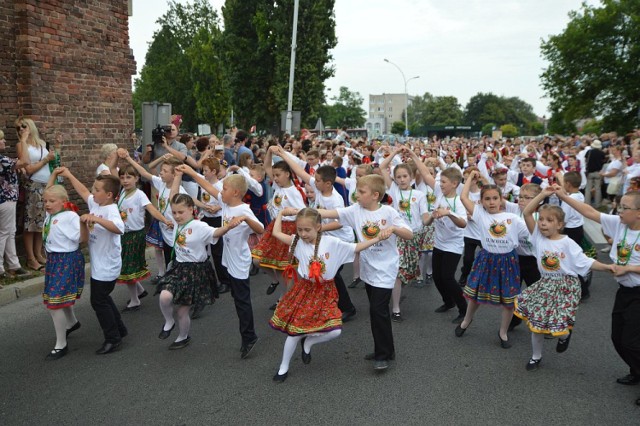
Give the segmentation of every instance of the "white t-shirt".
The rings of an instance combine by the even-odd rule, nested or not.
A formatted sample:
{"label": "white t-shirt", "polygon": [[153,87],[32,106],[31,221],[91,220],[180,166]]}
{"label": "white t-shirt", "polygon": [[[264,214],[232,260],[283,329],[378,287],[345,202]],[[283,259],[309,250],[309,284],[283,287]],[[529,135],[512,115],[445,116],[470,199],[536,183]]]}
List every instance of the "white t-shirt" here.
{"label": "white t-shirt", "polygon": [[[118,278],[121,268],[121,235],[113,233],[98,224],[89,227],[89,248],[91,259],[91,278],[101,281],[112,281]],[[125,226],[116,205],[112,204],[101,206],[94,201],[93,195],[90,195],[87,200],[90,213],[96,216],[112,222],[120,232],[124,232]]]}
{"label": "white t-shirt", "polygon": [[[223,237],[224,245],[222,259],[222,265],[226,267],[230,275],[237,279],[248,279],[251,267],[252,259],[248,241],[249,235],[254,233],[246,222],[242,222],[241,224],[227,232]],[[246,216],[259,223],[249,205],[243,203],[237,206],[231,207],[222,202],[221,193],[218,199],[222,207],[222,221],[223,225],[227,225],[232,218],[242,216]]]}
{"label": "white t-shirt", "polygon": [[[520,236],[519,240],[519,244],[516,250],[519,256],[534,256],[533,245],[530,240],[531,236],[527,231],[526,236]],[[506,212],[514,214],[521,218],[524,221],[520,208],[518,204],[509,202],[507,200],[505,208]],[[534,212],[533,216],[535,221],[539,220],[538,219],[538,213]],[[526,227],[526,221],[525,224]]]}
{"label": "white t-shirt", "polygon": [[[565,228],[577,228],[584,225],[584,219],[582,215],[576,210],[567,203],[562,203],[561,207],[565,215]],[[582,193],[578,192],[569,194],[570,197],[584,204],[584,197]]]}
{"label": "white t-shirt", "polygon": [[173,240],[175,243],[173,246],[175,253],[177,262],[195,262],[200,263],[206,261],[208,256],[206,249],[207,245],[217,243],[218,238],[213,235],[216,230],[216,228],[210,226],[204,222],[197,220],[192,220],[183,226],[178,225],[174,220],[174,231]]}
{"label": "white t-shirt", "polygon": [[[467,225],[464,229],[464,237],[473,239],[477,240],[481,240],[481,235],[480,228],[473,218],[467,214]],[[469,199],[475,203],[474,211],[481,207],[480,200],[480,196],[481,192],[479,191],[477,192],[469,192]]]}
{"label": "white t-shirt", "polygon": [[[270,216],[275,219],[281,210],[288,207],[299,209],[305,208],[304,200],[298,188],[293,184],[286,188],[279,187],[275,182],[272,185],[273,191],[273,195],[267,206]],[[295,221],[295,216],[283,216],[282,221]],[[316,198],[319,196],[316,193]]]}
{"label": "white t-shirt", "polygon": [[[345,178],[345,182],[344,185],[348,192],[348,198],[350,205],[356,204],[358,202],[356,189],[357,183],[356,176],[352,177]],[[354,170],[354,175],[355,173],[355,168]]]}
{"label": "white t-shirt", "polygon": [[511,213],[503,212],[495,214],[491,214],[486,211],[483,206],[479,205],[474,208],[473,221],[477,223],[480,230],[482,248],[491,253],[509,253],[518,247],[520,238],[526,238],[529,234],[523,220],[517,215]]}
{"label": "white t-shirt", "polygon": [[[221,206],[217,198],[208,193],[208,192],[201,188],[200,194],[200,201],[205,204],[211,206]],[[215,217],[222,217],[222,211],[220,210],[213,214],[210,213],[203,209],[203,216],[208,218]],[[219,180],[214,184],[211,185],[220,192],[221,192],[223,188],[223,184],[222,180]]]}
{"label": "white t-shirt", "polygon": [[613,176],[604,178],[605,183],[609,183],[611,178],[614,178],[622,175],[622,171],[624,168],[621,160],[615,159],[609,163],[604,171],[605,171],[606,174],[615,169],[619,170],[617,174]]}
{"label": "white t-shirt", "polygon": [[[319,209],[334,210],[345,207],[343,197],[332,187],[332,194],[327,197],[323,196],[321,192],[317,187],[315,178],[313,176],[310,181],[311,185],[315,188],[316,198],[314,204],[314,208]],[[352,227],[342,226],[342,228],[335,230],[325,232],[324,235],[330,235],[340,239],[346,242],[353,242],[354,238]],[[321,223],[325,224],[333,222],[338,220],[332,219],[323,219]]]}
{"label": "white t-shirt", "polygon": [[96,170],[96,176],[102,175],[101,174],[105,171],[106,171],[109,172],[104,174],[109,175],[111,174],[110,169],[106,164],[103,163],[99,165]]}
{"label": "white t-shirt", "polygon": [[[322,276],[323,280],[329,280],[334,278],[338,270],[343,264],[353,262],[355,255],[356,243],[348,243],[329,235],[323,234],[318,249],[318,257],[322,267]],[[299,239],[295,248],[294,255],[298,260],[298,264],[297,271],[301,278],[309,279],[309,265],[314,253],[315,245],[307,243]]]}
{"label": "white t-shirt", "polygon": [[[376,244],[360,253],[360,276],[363,281],[375,287],[393,289],[398,272],[399,258],[396,242],[396,235],[392,234],[390,238]],[[359,203],[345,208],[337,209],[340,222],[353,228],[360,242],[375,238],[381,230],[393,226],[400,227],[410,230],[398,212],[389,206],[381,206],[373,211],[364,209]]]}
{"label": "white t-shirt", "polygon": [[117,205],[122,219],[125,225],[125,232],[139,231],[145,228],[145,214],[147,205],[151,204],[148,198],[144,192],[138,189],[136,189],[131,195],[127,196],[124,190],[120,192],[120,198]]}
{"label": "white t-shirt", "polygon": [[49,253],[62,253],[73,252],[79,249],[80,231],[80,218],[75,212],[69,211],[62,211],[53,215],[46,214],[45,221],[45,231],[48,225],[49,229],[45,244],[45,250]]}
{"label": "white t-shirt", "polygon": [[564,236],[557,240],[552,240],[544,237],[536,226],[531,238],[538,263],[538,269],[543,276],[563,275],[578,276],[586,276],[595,260],[586,256],[580,246],[567,236]]}
{"label": "white t-shirt", "polygon": [[[46,147],[42,146],[35,147],[31,145],[28,145],[28,153],[30,164],[34,164],[39,162],[43,159],[48,156],[49,152]],[[30,179],[34,182],[47,184],[51,173],[48,164],[46,164],[30,176]]]}
{"label": "white t-shirt", "polygon": [[420,230],[423,226],[422,219],[422,215],[428,212],[426,197],[424,193],[416,189],[401,190],[395,182],[392,182],[391,186],[388,191],[389,194],[392,198],[393,207],[398,211],[405,222],[414,232]]}
{"label": "white t-shirt", "polygon": [[[152,176],[152,183],[158,192],[157,196],[158,198],[158,209],[168,220],[173,221],[173,218],[170,203],[170,196],[171,188],[166,186],[160,177],[156,176]],[[173,247],[173,240],[174,230],[165,225],[164,223],[159,223],[164,243],[170,245],[168,246]],[[179,188],[179,193],[183,194],[187,194],[186,190],[181,185]]]}
{"label": "white t-shirt", "polygon": [[[464,228],[460,228],[454,224],[452,220],[448,217],[434,219],[435,234],[434,243],[434,247],[440,250],[458,254],[462,254],[464,250]],[[458,195],[447,199],[443,194],[439,184],[436,184],[434,191],[436,195],[436,201],[434,205],[434,210],[441,207],[449,209],[454,216],[461,218],[466,222],[467,212]]]}
{"label": "white t-shirt", "polygon": [[[601,214],[600,219],[603,231],[606,235],[610,236],[613,240],[609,256],[613,263],[636,265],[640,265],[640,230],[636,230],[628,229],[627,225],[623,224],[618,215]],[[636,287],[640,286],[640,274],[636,273],[628,273],[615,278],[619,284],[628,287]],[[624,239],[624,244],[621,243]]]}

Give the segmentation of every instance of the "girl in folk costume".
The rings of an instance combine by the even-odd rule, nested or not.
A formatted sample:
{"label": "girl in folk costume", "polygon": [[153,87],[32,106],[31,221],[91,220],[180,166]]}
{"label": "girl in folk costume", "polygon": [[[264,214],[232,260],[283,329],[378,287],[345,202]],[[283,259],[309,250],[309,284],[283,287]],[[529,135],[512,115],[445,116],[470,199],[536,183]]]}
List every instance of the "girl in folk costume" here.
{"label": "girl in folk costume", "polygon": [[[434,224],[424,225],[424,230],[419,246],[420,256],[419,260],[420,272],[420,278],[416,283],[416,288],[433,282],[433,271],[432,258],[434,243]],[[436,199],[435,191],[427,185],[422,175],[419,171],[415,176],[415,188],[425,194],[427,205],[427,211],[430,215],[433,212]],[[424,164],[433,177],[437,173],[432,163],[420,162],[420,164]],[[412,156],[418,172],[419,170],[415,157]]]}
{"label": "girl in folk costume", "polygon": [[[345,263],[352,262],[355,254],[389,237],[391,233],[383,231],[375,238],[358,244],[345,242],[329,235],[323,236],[321,232],[322,224],[320,215],[316,209],[306,208],[299,211],[295,217],[296,235],[289,235],[282,232],[283,216],[296,214],[296,209],[287,208],[280,211],[274,223],[272,235],[285,245],[290,246],[289,263],[285,270],[286,277],[294,281],[292,288],[285,293],[278,304],[273,316],[270,321],[270,326],[288,335],[284,346],[282,362],[273,380],[277,382],[284,382],[288,375],[290,361],[300,340],[302,348],[301,354],[304,365],[311,362],[311,349],[315,344],[326,342],[341,335],[342,314],[337,304],[338,295],[333,279],[339,268]],[[294,256],[297,261],[297,271],[293,264]]]}
{"label": "girl in folk costume", "polygon": [[[275,218],[281,210],[288,207],[299,209],[306,207],[302,189],[294,183],[291,169],[284,160],[272,165],[272,154],[277,151],[277,147],[269,147],[265,159],[265,171],[272,183],[273,196],[268,205],[268,210],[271,217]],[[288,264],[288,246],[283,243],[272,235],[273,228],[275,222],[271,222],[267,227],[260,241],[252,250],[252,257],[258,260],[259,266],[272,271],[273,280],[267,290],[268,295],[272,294],[279,284],[285,281],[282,272]],[[297,229],[293,218],[285,218],[282,222],[282,232],[288,235],[293,235]]]}
{"label": "girl in folk costume", "polygon": [[43,232],[43,244],[47,254],[43,300],[52,318],[56,333],[56,343],[53,350],[47,355],[46,360],[57,360],[68,353],[67,336],[81,326],[74,313],[74,305],[76,300],[80,298],[85,283],[85,264],[84,257],[79,248],[79,244],[87,241],[86,227],[80,227],[80,219],[76,212],[78,210],[76,206],[68,202],[68,196],[64,187],[60,185],[52,185],[58,175],[54,171],[49,182],[50,186],[43,193],[44,208],[46,213]]}
{"label": "girl in folk costume", "polygon": [[190,343],[191,339],[189,335],[191,320],[189,313],[191,305],[203,305],[212,304],[214,299],[217,295],[215,276],[211,262],[207,260],[206,245],[213,244],[233,226],[232,224],[219,228],[214,228],[201,221],[195,220],[193,215],[194,205],[193,199],[187,194],[178,194],[178,186],[182,173],[176,173],[176,182],[172,188],[171,206],[174,224],[173,238],[174,242],[173,249],[175,256],[172,267],[160,280],[157,287],[156,294],[160,293],[160,308],[165,320],[164,325],[158,337],[162,339],[168,338],[176,323],[173,313],[173,306],[177,305],[177,321],[179,325],[179,334],[175,342],[168,347],[173,350],[184,348]]}
{"label": "girl in folk costume", "polygon": [[468,308],[464,318],[455,331],[456,337],[461,337],[472,322],[480,303],[497,305],[503,308],[500,327],[498,335],[503,349],[511,348],[507,335],[508,327],[513,315],[513,304],[520,291],[520,275],[518,259],[515,248],[519,245],[519,239],[527,236],[528,232],[524,223],[516,214],[502,212],[502,195],[496,185],[483,185],[480,197],[481,205],[477,205],[468,197],[472,181],[479,178],[479,172],[475,171],[469,175],[460,198],[468,213],[477,224],[480,230],[480,239],[483,248],[474,262],[464,290],[464,295],[468,300]]}
{"label": "girl in folk costume", "polygon": [[397,210],[404,221],[411,229],[413,233],[413,238],[409,240],[398,239],[397,245],[400,256],[399,270],[392,294],[392,308],[391,319],[397,323],[403,320],[400,310],[400,299],[403,286],[420,277],[419,260],[419,243],[423,238],[424,229],[423,224],[431,218],[427,211],[426,196],[421,192],[412,188],[411,184],[414,174],[412,168],[407,164],[403,163],[396,165],[393,171],[394,180],[392,180],[387,167],[391,162],[393,157],[402,152],[414,152],[399,146],[392,154],[384,160],[380,167],[385,183],[393,201],[393,207]]}
{"label": "girl in folk costume", "polygon": [[125,231],[121,238],[122,254],[122,269],[116,283],[127,285],[130,293],[130,300],[122,312],[131,312],[139,310],[140,304],[140,299],[148,295],[139,282],[149,277],[150,273],[147,267],[145,255],[146,242],[145,219],[145,212],[149,212],[152,217],[172,228],[173,223],[164,217],[151,203],[144,192],[137,188],[140,176],[137,170],[132,165],[127,165],[119,169],[118,174],[122,188],[117,201],[118,210],[125,226]]}
{"label": "girl in folk costume", "polygon": [[[541,275],[541,279],[523,291],[518,297],[514,314],[525,321],[531,330],[532,356],[526,366],[529,371],[535,370],[539,367],[542,357],[542,349],[545,334],[560,336],[555,350],[560,353],[564,352],[568,347],[581,295],[581,286],[578,276],[587,274],[590,270],[615,271],[614,265],[605,265],[586,256],[579,245],[566,235],[561,234],[564,223],[564,212],[559,206],[543,205],[539,210],[537,223],[533,216],[535,209],[543,200],[561,189],[557,185],[553,188],[547,188],[535,197],[525,208],[523,212],[527,227],[532,234],[531,239]],[[565,203],[568,195],[562,193],[561,197]]]}

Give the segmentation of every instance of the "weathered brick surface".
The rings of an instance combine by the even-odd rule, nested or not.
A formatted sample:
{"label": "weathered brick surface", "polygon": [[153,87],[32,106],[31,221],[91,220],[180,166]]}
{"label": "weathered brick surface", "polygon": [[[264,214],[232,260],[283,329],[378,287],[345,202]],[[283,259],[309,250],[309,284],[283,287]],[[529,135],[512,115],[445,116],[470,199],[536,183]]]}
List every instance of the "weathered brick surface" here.
{"label": "weathered brick surface", "polygon": [[105,143],[126,143],[134,126],[131,99],[131,75],[135,73],[135,63],[129,45],[127,2],[122,0],[2,0],[0,4],[0,53],[0,124],[7,137],[7,152],[12,156],[17,139],[13,123],[16,117],[23,115],[34,119],[44,139],[52,142],[56,131],[60,131],[64,137],[62,160],[83,182],[89,184],[92,180],[97,166],[100,146]]}

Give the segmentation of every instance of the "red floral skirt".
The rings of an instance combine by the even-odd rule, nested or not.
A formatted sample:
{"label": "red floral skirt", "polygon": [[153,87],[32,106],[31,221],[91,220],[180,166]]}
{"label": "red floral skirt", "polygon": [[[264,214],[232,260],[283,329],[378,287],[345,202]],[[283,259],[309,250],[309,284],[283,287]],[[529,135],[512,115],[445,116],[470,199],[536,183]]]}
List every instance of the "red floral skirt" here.
{"label": "red floral skirt", "polygon": [[[289,247],[273,236],[273,231],[274,221],[267,226],[267,227],[260,241],[252,250],[252,257],[260,260],[260,266],[278,270],[284,270],[289,263]],[[296,232],[296,225],[295,221],[282,221],[282,232],[288,235],[294,235]]]}

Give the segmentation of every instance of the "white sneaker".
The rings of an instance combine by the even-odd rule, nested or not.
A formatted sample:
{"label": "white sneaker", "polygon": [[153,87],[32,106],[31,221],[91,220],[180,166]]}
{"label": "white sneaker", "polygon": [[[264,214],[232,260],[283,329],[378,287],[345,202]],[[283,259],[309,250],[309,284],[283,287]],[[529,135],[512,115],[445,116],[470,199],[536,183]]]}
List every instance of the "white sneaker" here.
{"label": "white sneaker", "polygon": [[607,245],[607,246],[601,249],[600,252],[603,253],[609,253],[611,249],[611,246]]}

